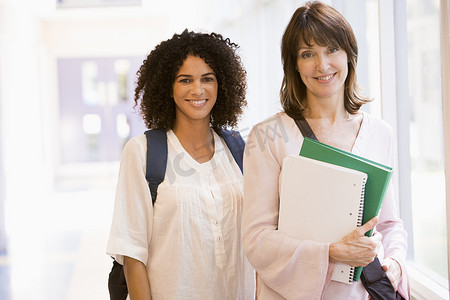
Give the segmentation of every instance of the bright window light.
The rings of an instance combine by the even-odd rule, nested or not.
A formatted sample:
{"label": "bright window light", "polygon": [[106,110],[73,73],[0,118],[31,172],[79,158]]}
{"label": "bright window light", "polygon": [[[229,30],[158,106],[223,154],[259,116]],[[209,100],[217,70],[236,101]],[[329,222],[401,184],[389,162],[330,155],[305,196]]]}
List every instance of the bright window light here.
{"label": "bright window light", "polygon": [[83,129],[86,134],[91,135],[95,135],[100,133],[101,131],[101,119],[99,115],[95,114],[87,114],[83,116]]}
{"label": "bright window light", "polygon": [[127,116],[123,113],[121,113],[117,115],[116,120],[116,124],[117,134],[121,139],[125,139],[129,137],[130,135],[130,127],[129,122]]}

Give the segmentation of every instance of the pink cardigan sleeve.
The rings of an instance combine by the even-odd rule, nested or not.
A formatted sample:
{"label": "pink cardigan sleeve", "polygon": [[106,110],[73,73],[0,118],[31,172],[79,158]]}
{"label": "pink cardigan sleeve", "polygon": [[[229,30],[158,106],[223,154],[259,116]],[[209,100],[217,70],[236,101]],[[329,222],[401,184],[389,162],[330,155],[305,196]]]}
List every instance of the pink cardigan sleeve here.
{"label": "pink cardigan sleeve", "polygon": [[[399,217],[399,208],[394,196],[394,185],[392,180],[387,191],[385,197],[379,216],[379,222],[375,229],[382,234],[383,238],[382,240],[384,252],[384,258],[393,258],[399,263],[402,271],[402,276],[399,282],[398,291],[403,298],[410,299],[410,289],[405,260],[407,247],[407,233],[404,229],[402,220]],[[392,160],[386,164],[393,165],[394,157],[394,138],[391,132],[389,144],[389,158]]]}
{"label": "pink cardigan sleeve", "polygon": [[260,277],[268,287],[284,298],[291,299],[320,299],[326,280],[329,262],[328,244],[309,241],[302,241],[291,238],[277,230],[279,199],[279,176],[281,168],[282,150],[277,149],[284,141],[262,125],[257,125],[252,130],[247,140],[244,162],[244,195],[243,218],[243,242],[248,258]]}

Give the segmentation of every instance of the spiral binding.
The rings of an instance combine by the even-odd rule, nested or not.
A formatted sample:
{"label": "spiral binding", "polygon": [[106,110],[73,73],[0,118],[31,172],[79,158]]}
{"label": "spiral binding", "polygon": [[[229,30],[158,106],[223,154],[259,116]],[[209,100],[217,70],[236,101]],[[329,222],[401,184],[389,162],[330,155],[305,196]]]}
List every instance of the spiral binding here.
{"label": "spiral binding", "polygon": [[352,283],[353,281],[355,269],[355,267],[351,267],[350,269],[349,276],[349,283]]}
{"label": "spiral binding", "polygon": [[362,224],[363,217],[364,203],[365,191],[365,187],[367,179],[367,177],[364,177],[363,179],[361,192],[361,196],[359,208],[357,222],[357,226],[361,226]]}

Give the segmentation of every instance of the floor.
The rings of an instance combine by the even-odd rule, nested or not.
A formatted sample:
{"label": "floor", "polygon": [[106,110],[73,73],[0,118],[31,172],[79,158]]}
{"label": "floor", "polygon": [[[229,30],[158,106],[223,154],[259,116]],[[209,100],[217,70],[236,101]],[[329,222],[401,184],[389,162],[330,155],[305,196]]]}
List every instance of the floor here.
{"label": "floor", "polygon": [[[0,300],[108,300],[107,279],[113,261],[105,253],[113,209],[115,178],[107,181],[106,187],[80,191],[51,192],[34,194],[33,189],[17,192],[17,197],[5,203],[7,242],[7,253],[0,252]],[[431,263],[434,257],[441,263],[446,260],[445,251],[441,254],[437,249],[446,249],[445,245],[422,251],[430,254],[424,260]],[[435,229],[445,228],[445,224],[430,223],[431,219],[446,220],[433,215],[417,224],[432,224]],[[429,210],[429,201],[415,203],[422,211]],[[427,245],[419,234],[421,230],[417,229],[416,239],[422,244]],[[418,257],[421,248],[416,245]],[[427,198],[419,195],[418,200]],[[424,178],[419,178],[424,183]],[[438,199],[443,197],[431,197]],[[430,182],[427,186],[432,186]]]}
{"label": "floor", "polygon": [[57,193],[38,198],[39,202],[22,200],[6,202],[5,206],[7,241],[7,252],[0,254],[0,300],[20,300],[25,299],[44,300],[73,300],[108,299],[107,279],[112,263],[111,259],[105,253],[112,213],[114,194],[112,189]]}

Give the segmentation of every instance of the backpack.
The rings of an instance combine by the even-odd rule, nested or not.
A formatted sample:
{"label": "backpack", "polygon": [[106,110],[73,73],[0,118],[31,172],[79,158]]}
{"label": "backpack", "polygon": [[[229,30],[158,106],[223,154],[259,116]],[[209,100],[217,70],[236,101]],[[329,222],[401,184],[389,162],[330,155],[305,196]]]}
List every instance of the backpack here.
{"label": "backpack", "polygon": [[[159,185],[164,179],[166,170],[168,149],[167,146],[167,137],[165,129],[156,129],[154,130],[147,130],[145,133],[147,141],[146,172],[146,180],[148,180],[153,206],[157,197],[157,189]],[[108,283],[108,288],[110,296],[110,300],[124,300],[127,298],[128,292],[123,266],[114,260],[112,268],[109,274]],[[243,156],[245,143],[240,134],[236,131],[222,129],[218,134],[223,138],[234,159],[242,172],[243,170]]]}

